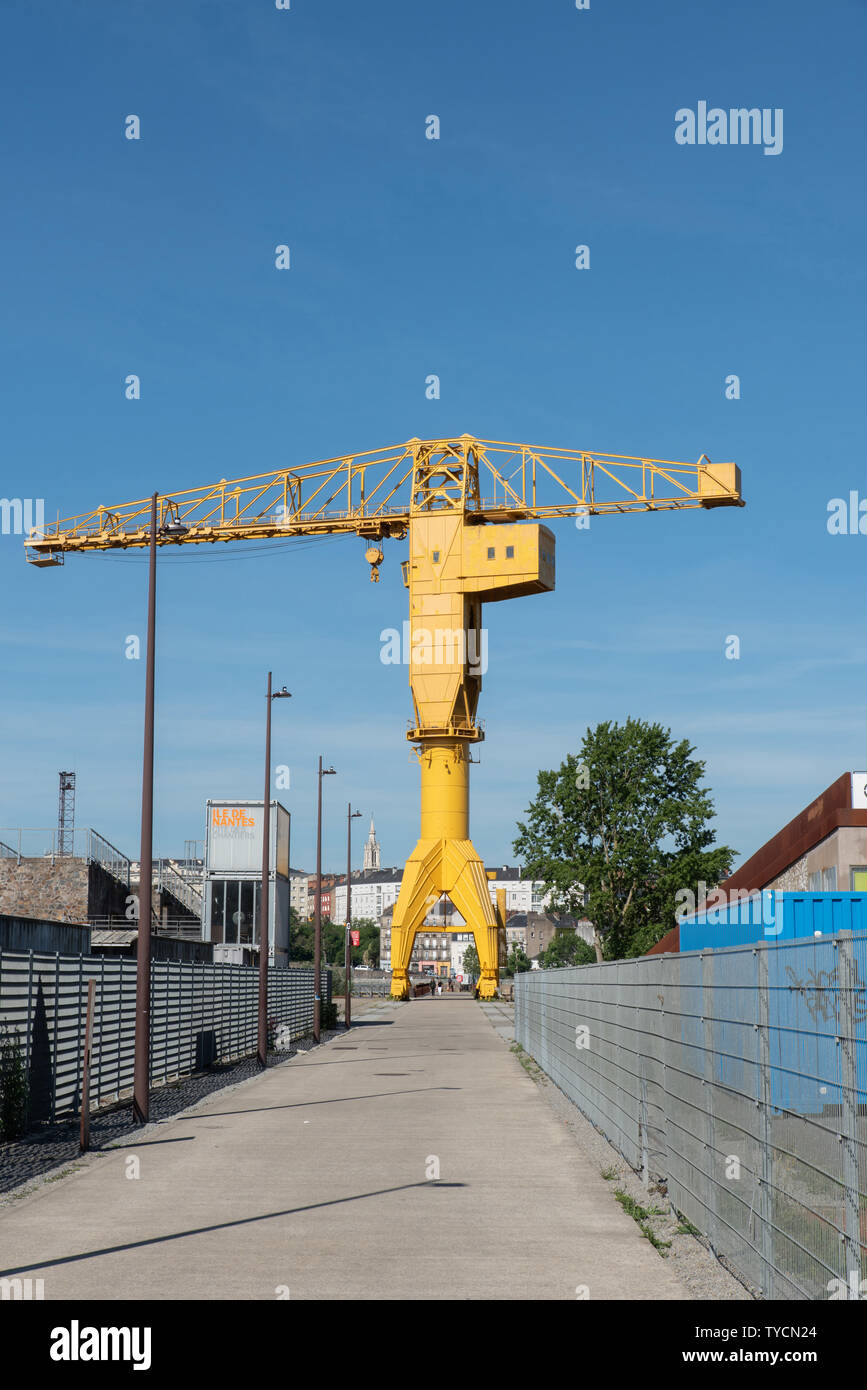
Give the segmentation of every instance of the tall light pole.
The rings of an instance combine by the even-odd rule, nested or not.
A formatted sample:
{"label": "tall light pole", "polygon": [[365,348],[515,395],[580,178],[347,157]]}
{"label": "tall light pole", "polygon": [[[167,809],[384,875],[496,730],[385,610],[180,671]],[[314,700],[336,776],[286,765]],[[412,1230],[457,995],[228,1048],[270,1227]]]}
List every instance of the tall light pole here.
{"label": "tall light pole", "polygon": [[347,886],[346,909],[345,952],[345,984],[344,1007],[344,1023],[347,1030],[350,1026],[351,949],[351,819],[361,817],[360,811],[353,813],[349,802],[347,813]]}
{"label": "tall light pole", "polygon": [[147,1122],[149,1113],[150,993],[150,952],[151,941],[154,742],[154,692],[156,581],[157,493],[151,497],[145,709],[141,814],[140,872],[139,877],[133,1106],[133,1121],[143,1124]]}
{"label": "tall light pole", "polygon": [[158,533],[165,540],[179,540],[189,530],[179,520],[171,520],[171,503],[165,504],[162,525],[158,526],[158,493],[151,497],[149,552],[148,612],[142,794],[140,863],[138,909],[136,996],[134,1059],[133,1119],[137,1123],[146,1123],[149,1115],[150,1036],[150,983],[152,892],[153,785],[154,777],[154,703],[156,584],[156,550]]}
{"label": "tall light pole", "polygon": [[334,775],[336,771],[333,767],[323,770],[321,755],[318,764],[318,796],[316,890],[315,916],[314,969],[314,1039],[317,1044],[320,1040],[321,1006],[321,899],[322,893],[321,848],[322,798],[322,778],[326,775]]}
{"label": "tall light pole", "polygon": [[271,683],[273,674],[269,671],[267,676],[266,697],[265,787],[263,813],[263,826],[262,882],[260,896],[258,1032],[258,1065],[263,1068],[267,1066],[267,997],[269,942],[270,826],[271,740],[271,706],[274,699],[292,697],[285,686],[279,691],[272,694]]}

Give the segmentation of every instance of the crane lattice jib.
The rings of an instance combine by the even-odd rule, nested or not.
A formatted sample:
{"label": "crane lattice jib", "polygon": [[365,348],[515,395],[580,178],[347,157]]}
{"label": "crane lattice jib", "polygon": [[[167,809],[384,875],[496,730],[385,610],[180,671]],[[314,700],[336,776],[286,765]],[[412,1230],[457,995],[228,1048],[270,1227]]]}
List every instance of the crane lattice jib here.
{"label": "crane lattice jib", "polygon": [[[534,521],[588,515],[743,505],[739,469],[732,463],[712,464],[705,454],[695,463],[548,448],[479,439],[466,435],[449,439],[417,440],[375,451],[358,453],[158,496],[158,545],[348,533],[374,540],[406,536],[411,516],[441,509],[459,509],[480,523]],[[145,547],[149,540],[151,497],[127,503],[100,506],[87,513],[48,524],[25,541],[27,559],[36,564],[54,564],[63,552]]]}

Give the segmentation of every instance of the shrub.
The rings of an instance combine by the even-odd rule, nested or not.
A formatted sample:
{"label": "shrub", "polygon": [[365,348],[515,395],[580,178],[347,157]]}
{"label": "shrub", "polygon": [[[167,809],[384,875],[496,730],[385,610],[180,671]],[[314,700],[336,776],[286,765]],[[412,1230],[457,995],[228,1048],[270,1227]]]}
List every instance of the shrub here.
{"label": "shrub", "polygon": [[12,1031],[4,1026],[0,1035],[0,1139],[10,1140],[25,1132],[27,1121],[28,1095],[27,1073],[21,1053],[20,1040],[17,1030]]}

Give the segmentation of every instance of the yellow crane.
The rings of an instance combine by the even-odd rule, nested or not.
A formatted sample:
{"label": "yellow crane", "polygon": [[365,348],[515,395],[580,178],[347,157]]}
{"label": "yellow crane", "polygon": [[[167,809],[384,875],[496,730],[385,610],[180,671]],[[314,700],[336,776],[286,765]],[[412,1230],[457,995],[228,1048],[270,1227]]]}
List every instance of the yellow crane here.
{"label": "yellow crane", "polygon": [[[703,454],[695,464],[489,441],[467,435],[433,440],[414,439],[386,449],[353,454],[158,497],[158,545],[182,545],[347,533],[364,538],[373,581],[378,580],[383,540],[409,538],[409,557],[401,567],[409,596],[409,681],[415,715],[406,736],[416,751],[421,771],[421,836],[406,865],[392,926],[392,996],[406,998],[413,942],[432,904],[447,894],[473,934],[481,966],[480,997],[494,997],[505,946],[504,899],[492,904],[484,866],[471,841],[469,826],[469,767],[472,747],[485,737],[476,715],[482,680],[482,604],[553,590],[555,583],[555,541],[544,521],[606,514],[742,506],[740,471],[734,463],[714,464]],[[147,547],[149,543],[151,497],[58,521],[25,541],[27,560],[38,567],[61,564],[66,553]]]}

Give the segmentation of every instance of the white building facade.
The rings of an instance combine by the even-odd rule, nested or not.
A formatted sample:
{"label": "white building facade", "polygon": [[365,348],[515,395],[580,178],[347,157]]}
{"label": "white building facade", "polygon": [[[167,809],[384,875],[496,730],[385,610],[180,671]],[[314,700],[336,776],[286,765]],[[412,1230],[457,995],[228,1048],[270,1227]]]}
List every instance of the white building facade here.
{"label": "white building facade", "polygon": [[[391,937],[392,911],[400,892],[403,869],[365,870],[352,880],[351,911],[352,919],[369,918],[378,923],[381,929],[380,965],[383,970],[391,970]],[[467,924],[447,898],[441,898],[430,910],[416,937],[413,960],[423,959],[449,965],[458,975],[464,972],[455,964],[472,940],[472,934],[458,930]],[[550,900],[550,894],[544,895],[542,882],[524,877],[520,866],[501,866],[487,869],[490,899],[496,905],[498,888],[506,891],[506,915],[544,911]],[[346,880],[331,888],[331,918],[335,923],[346,920]],[[510,935],[507,922],[508,945],[525,944],[524,926]],[[459,929],[435,941],[436,927],[450,926]]]}
{"label": "white building facade", "polygon": [[495,903],[497,889],[504,889],[506,893],[506,913],[524,913],[534,911],[543,912],[551,901],[551,894],[543,895],[544,883],[524,877],[521,866],[502,866],[487,869],[491,898]]}
{"label": "white building facade", "polygon": [[[369,918],[377,923],[383,911],[395,904],[400,891],[402,870],[396,869],[365,871],[357,878],[353,877],[351,885],[351,914],[353,919]],[[347,895],[345,880],[334,885],[331,891],[331,920],[338,923],[345,922]]]}
{"label": "white building facade", "polygon": [[307,920],[308,914],[308,902],[310,875],[302,871],[290,869],[289,877],[290,895],[290,906],[297,914],[300,920]]}

